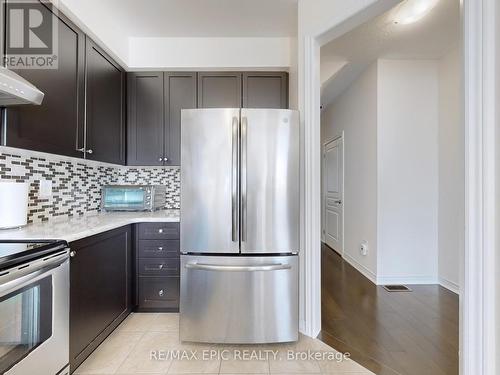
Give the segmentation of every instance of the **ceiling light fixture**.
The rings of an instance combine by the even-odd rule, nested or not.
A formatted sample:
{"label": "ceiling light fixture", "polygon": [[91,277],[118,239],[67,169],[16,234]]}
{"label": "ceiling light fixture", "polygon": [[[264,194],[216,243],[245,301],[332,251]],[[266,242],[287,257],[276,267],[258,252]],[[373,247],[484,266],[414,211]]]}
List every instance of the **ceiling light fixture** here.
{"label": "ceiling light fixture", "polygon": [[394,18],[394,23],[399,24],[408,24],[416,22],[421,19],[431,11],[437,4],[440,0],[406,0],[397,7],[395,11]]}

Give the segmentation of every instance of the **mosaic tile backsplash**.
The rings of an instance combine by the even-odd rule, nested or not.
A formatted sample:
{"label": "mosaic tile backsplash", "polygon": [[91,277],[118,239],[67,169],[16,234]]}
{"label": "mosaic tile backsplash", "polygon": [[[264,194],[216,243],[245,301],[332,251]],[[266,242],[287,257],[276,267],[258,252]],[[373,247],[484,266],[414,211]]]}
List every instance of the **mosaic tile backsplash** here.
{"label": "mosaic tile backsplash", "polygon": [[[49,155],[8,148],[0,147],[0,184],[2,180],[25,182],[30,182],[29,195],[28,222],[32,223],[46,221],[54,217],[75,216],[100,209],[101,189],[103,185],[112,184],[158,184],[167,186],[166,209],[180,209],[180,168],[155,168],[151,167],[143,168],[115,166],[107,164]],[[42,199],[39,195],[40,180],[47,180],[52,181],[52,198]]]}

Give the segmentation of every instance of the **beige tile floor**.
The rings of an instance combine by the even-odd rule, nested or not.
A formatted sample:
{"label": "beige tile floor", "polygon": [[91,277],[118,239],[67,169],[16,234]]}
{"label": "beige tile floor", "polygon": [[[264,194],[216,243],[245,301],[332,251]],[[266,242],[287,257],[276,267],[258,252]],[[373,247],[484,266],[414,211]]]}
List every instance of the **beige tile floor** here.
{"label": "beige tile floor", "polygon": [[[285,375],[296,374],[337,374],[362,375],[373,374],[352,360],[342,358],[340,353],[318,340],[302,336],[297,343],[252,346],[206,345],[180,342],[178,337],[179,321],[179,314],[144,314],[134,313],[128,317],[75,372],[75,374],[100,375],[117,374],[121,375],[144,374],[156,375],[165,374],[280,374]],[[316,359],[298,358],[290,360],[289,355],[305,356],[309,351],[323,357]],[[168,356],[171,352],[194,357],[172,358]],[[219,357],[210,359],[211,354]],[[151,358],[156,353],[157,359]]]}

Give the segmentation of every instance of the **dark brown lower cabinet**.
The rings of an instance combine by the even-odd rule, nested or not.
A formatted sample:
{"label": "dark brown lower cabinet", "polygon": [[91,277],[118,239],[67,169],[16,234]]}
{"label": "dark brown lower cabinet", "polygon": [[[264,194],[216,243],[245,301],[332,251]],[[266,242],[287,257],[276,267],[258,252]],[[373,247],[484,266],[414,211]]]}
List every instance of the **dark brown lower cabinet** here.
{"label": "dark brown lower cabinet", "polygon": [[179,223],[141,223],[136,226],[135,257],[136,286],[135,291],[135,300],[136,310],[141,312],[156,311],[176,312],[179,310],[180,278],[179,227]]}
{"label": "dark brown lower cabinet", "polygon": [[179,286],[180,288],[179,276],[161,277],[139,276],[139,294],[140,298],[138,308],[139,311],[147,312],[148,311],[156,311],[177,312],[179,308]]}
{"label": "dark brown lower cabinet", "polygon": [[73,256],[70,263],[70,367],[72,373],[122,321],[130,312],[132,308],[132,256],[131,225],[120,228],[73,242],[70,245]]}

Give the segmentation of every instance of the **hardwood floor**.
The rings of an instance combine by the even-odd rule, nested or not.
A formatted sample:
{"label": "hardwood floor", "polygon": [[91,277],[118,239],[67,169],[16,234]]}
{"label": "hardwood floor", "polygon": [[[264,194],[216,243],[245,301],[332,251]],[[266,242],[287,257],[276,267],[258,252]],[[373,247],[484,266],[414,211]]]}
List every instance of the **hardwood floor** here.
{"label": "hardwood floor", "polygon": [[377,374],[430,375],[458,375],[459,325],[459,300],[456,294],[438,285],[411,285],[412,292],[387,292],[381,286],[376,286],[350,265],[324,243],[322,249],[322,331],[319,336],[321,340],[339,351],[351,353],[351,358]]}

